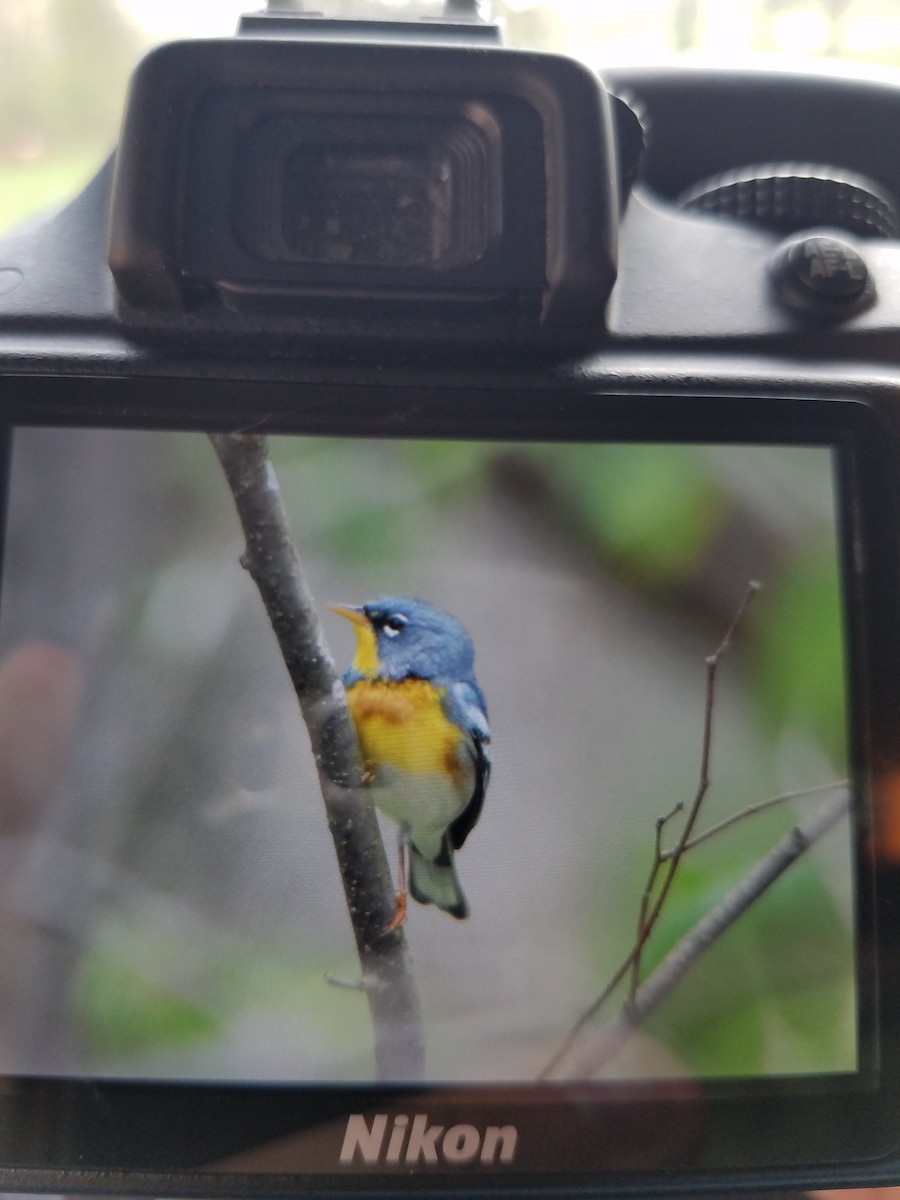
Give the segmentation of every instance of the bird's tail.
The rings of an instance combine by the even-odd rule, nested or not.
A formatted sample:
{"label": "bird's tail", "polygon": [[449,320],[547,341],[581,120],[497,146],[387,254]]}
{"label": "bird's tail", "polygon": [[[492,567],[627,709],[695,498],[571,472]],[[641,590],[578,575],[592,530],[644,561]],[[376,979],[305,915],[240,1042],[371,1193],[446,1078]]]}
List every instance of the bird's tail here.
{"label": "bird's tail", "polygon": [[456,875],[449,840],[445,834],[438,857],[433,861],[422,855],[412,842],[409,847],[410,855],[409,890],[413,897],[422,904],[432,903],[460,920],[470,915],[468,905]]}

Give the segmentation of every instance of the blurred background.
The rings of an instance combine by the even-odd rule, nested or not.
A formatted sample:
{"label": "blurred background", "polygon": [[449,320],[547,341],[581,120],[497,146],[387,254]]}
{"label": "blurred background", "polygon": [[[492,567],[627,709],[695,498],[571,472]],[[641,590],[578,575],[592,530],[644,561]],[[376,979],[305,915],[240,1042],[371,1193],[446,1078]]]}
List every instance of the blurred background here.
{"label": "blurred background", "polygon": [[[257,7],[252,0],[4,0],[0,7],[0,41],[4,58],[0,84],[0,231],[71,196],[89,179],[114,147],[126,84],[132,65],[156,42],[187,36],[231,36],[240,12]],[[505,25],[507,44],[569,53],[600,69],[604,64],[656,62],[673,53],[707,58],[720,64],[760,54],[836,67],[842,59],[870,67],[900,67],[900,9],[894,0],[632,0],[626,5],[588,0],[493,0],[493,14]],[[413,19],[442,11],[436,0],[321,0],[306,6],[336,15]]]}
{"label": "blurred background", "polygon": [[[353,630],[324,606],[390,594],[420,595],[455,613],[470,631],[493,728],[494,772],[483,815],[457,860],[473,915],[465,922],[412,903],[407,931],[423,1008],[431,1079],[533,1080],[632,945],[657,817],[694,798],[700,770],[706,666],[752,579],[764,582],[720,671],[710,789],[702,828],[768,797],[838,779],[846,770],[843,644],[830,451],[816,448],[619,445],[587,446],[273,439],[273,455],[301,554],[338,664],[350,664]],[[372,1034],[364,997],[326,979],[355,980],[359,968],[305,733],[261,601],[239,562],[242,543],[230,495],[211,447],[201,434],[22,429],[14,443],[0,619],[0,664],[28,645],[52,643],[77,661],[84,685],[70,751],[31,831],[0,840],[4,885],[0,941],[12,1032],[0,1070],[211,1079],[334,1080],[372,1078]],[[857,1062],[850,834],[845,820],[752,907],[607,1071],[612,1075],[787,1076],[853,1070]],[[823,796],[819,794],[750,818],[689,854],[646,958],[647,970]],[[383,829],[392,864],[395,832]]]}

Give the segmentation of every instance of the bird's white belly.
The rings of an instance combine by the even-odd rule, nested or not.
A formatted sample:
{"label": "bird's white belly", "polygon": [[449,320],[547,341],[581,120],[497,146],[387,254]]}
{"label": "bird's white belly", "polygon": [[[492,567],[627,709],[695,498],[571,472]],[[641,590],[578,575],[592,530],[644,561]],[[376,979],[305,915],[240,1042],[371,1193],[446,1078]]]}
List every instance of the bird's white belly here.
{"label": "bird's white belly", "polygon": [[419,850],[427,856],[436,857],[439,852],[444,831],[465,808],[474,790],[474,771],[458,772],[456,779],[440,773],[427,774],[407,772],[401,768],[380,765],[371,786],[372,797],[379,810],[408,832]]}

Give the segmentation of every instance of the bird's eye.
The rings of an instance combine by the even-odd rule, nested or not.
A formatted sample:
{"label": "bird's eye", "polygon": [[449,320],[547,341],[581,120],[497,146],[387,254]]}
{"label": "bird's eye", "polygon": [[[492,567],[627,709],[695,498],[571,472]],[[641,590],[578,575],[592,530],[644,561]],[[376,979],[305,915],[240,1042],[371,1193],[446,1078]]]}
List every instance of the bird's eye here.
{"label": "bird's eye", "polygon": [[385,619],[382,627],[386,635],[392,638],[398,636],[407,623],[407,618],[400,614],[393,614]]}

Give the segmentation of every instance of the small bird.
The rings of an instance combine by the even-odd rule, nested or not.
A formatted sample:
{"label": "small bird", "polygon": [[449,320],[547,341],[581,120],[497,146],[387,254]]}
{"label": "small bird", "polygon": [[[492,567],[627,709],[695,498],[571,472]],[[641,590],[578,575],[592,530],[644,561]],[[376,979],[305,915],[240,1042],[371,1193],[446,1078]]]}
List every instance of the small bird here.
{"label": "small bird", "polygon": [[419,903],[432,904],[460,919],[470,911],[456,875],[453,858],[480,816],[490,773],[490,737],[485,699],[474,675],[474,651],[470,637],[456,617],[423,600],[404,597],[382,597],[359,606],[333,605],[331,609],[354,624],[356,655],[343,678],[363,760],[365,775],[377,807],[399,826],[399,873],[395,916],[388,929],[396,928],[406,920],[406,851],[409,855],[409,891]]}

